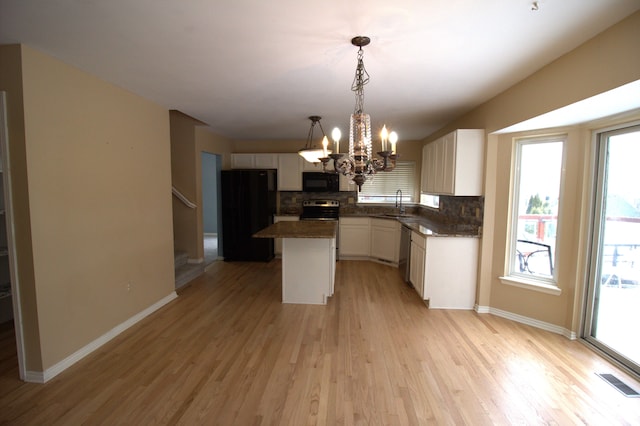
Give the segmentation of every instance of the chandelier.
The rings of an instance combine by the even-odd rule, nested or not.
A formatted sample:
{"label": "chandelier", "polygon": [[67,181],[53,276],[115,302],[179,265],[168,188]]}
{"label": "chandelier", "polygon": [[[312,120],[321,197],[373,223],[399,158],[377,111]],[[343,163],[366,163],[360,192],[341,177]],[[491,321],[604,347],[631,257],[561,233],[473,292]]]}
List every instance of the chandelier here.
{"label": "chandelier", "polygon": [[[321,118],[320,116],[310,116],[311,124],[307,138],[305,147],[298,151],[298,154],[304,158],[307,161],[311,163],[320,163],[320,157],[327,157],[332,151],[327,149],[328,141],[320,122]],[[322,143],[323,148],[313,148],[313,136],[314,128],[317,124],[319,126],[323,136]]]}
{"label": "chandelier", "polygon": [[[364,66],[363,57],[364,52],[362,48],[370,43],[370,38],[365,36],[356,36],[350,42],[359,48],[357,56],[357,67],[351,89],[355,94],[356,101],[354,111],[350,118],[349,143],[349,150],[348,155],[339,153],[339,141],[341,134],[339,129],[335,128],[332,133],[332,138],[334,142],[334,153],[327,154],[318,159],[323,163],[323,171],[327,172],[340,173],[346,176],[358,185],[358,189],[361,190],[362,184],[376,173],[381,171],[390,172],[395,168],[397,156],[396,145],[398,138],[396,132],[389,132],[384,125],[380,134],[381,144],[381,151],[377,152],[379,157],[373,157],[371,122],[369,114],[364,113],[364,85],[369,82],[369,76]],[[333,160],[333,170],[327,167],[329,160]]]}

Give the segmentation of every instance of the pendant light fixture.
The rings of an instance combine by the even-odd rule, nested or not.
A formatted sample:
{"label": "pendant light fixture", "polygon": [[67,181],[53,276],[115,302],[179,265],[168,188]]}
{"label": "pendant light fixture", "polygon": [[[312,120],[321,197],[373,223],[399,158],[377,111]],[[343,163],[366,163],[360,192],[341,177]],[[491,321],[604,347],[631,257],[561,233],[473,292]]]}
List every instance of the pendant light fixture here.
{"label": "pendant light fixture", "polygon": [[[308,117],[311,122],[311,126],[307,138],[305,147],[298,151],[298,154],[304,158],[307,161],[311,163],[319,163],[321,157],[326,157],[333,152],[327,149],[328,145],[328,140],[320,123],[321,117],[319,116],[312,116]],[[317,124],[319,126],[323,136],[321,148],[313,148],[313,138],[314,128]]]}
{"label": "pendant light fixture", "polygon": [[[349,151],[347,156],[339,153],[339,141],[341,133],[337,128],[332,132],[335,154],[325,155],[318,160],[323,162],[323,170],[327,172],[342,173],[358,185],[358,189],[361,190],[362,184],[373,175],[380,171],[391,171],[395,168],[397,156],[396,147],[398,137],[396,132],[389,132],[384,125],[380,134],[381,144],[381,151],[377,152],[380,158],[373,157],[373,152],[370,115],[364,112],[364,87],[369,81],[369,75],[365,68],[363,60],[363,47],[370,43],[370,38],[365,36],[356,36],[350,42],[358,48],[356,72],[351,89],[355,94],[355,106],[354,111],[350,118],[349,143]],[[333,158],[333,170],[327,169],[327,163]]]}

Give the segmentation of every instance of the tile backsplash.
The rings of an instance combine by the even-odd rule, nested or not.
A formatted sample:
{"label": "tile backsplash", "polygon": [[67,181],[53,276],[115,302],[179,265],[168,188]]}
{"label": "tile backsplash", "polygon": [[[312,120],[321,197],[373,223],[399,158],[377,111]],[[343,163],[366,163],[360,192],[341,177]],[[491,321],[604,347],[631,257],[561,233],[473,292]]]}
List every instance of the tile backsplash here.
{"label": "tile backsplash", "polygon": [[481,226],[483,220],[484,196],[446,196],[442,195],[439,197],[440,203],[439,209],[425,207],[421,206],[421,215],[431,220],[454,224],[457,223],[471,224]]}
{"label": "tile backsplash", "polygon": [[[407,205],[405,210],[407,214],[422,216],[426,219],[435,223],[476,231],[480,234],[483,218],[484,196],[464,197],[446,196],[440,195],[440,208],[438,209],[415,205]],[[369,215],[395,213],[397,209],[391,206],[356,204],[357,192],[311,193],[292,191],[279,191],[278,215],[300,215],[302,208],[302,201],[316,199],[330,199],[340,201],[340,215]]]}

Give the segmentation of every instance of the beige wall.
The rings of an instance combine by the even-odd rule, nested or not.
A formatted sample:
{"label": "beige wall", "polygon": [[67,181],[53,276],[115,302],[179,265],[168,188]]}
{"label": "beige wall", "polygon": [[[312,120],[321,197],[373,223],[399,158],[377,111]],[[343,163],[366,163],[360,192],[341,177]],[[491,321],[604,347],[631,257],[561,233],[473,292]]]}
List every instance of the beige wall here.
{"label": "beige wall", "polygon": [[[41,365],[29,347],[27,358],[27,370],[36,371],[45,370],[173,292],[174,287],[171,220],[169,113],[161,107],[22,45],[20,46],[24,113],[24,138],[18,120],[13,120],[10,130],[10,147],[13,153],[24,149],[24,161],[18,163],[19,155],[11,157],[18,176],[26,171],[28,184],[21,189],[28,193],[29,223],[26,229],[15,230],[19,241],[30,237],[32,245],[32,265],[20,278],[20,290],[28,289],[32,283],[26,278],[32,270],[38,327],[25,323],[25,335],[30,339],[39,334]],[[17,256],[21,263],[29,260],[28,248],[19,248]],[[23,305],[32,303],[33,292],[23,293]]]}
{"label": "beige wall", "polygon": [[587,166],[591,160],[591,132],[584,126],[545,130],[545,132],[563,132],[569,135],[567,146],[568,154],[565,188],[561,201],[566,223],[559,224],[562,242],[558,250],[558,285],[562,290],[560,297],[502,284],[498,278],[505,270],[506,226],[508,214],[512,140],[516,135],[498,135],[490,133],[514,124],[640,79],[640,13],[635,13],[476,109],[452,122],[424,140],[428,142],[457,128],[484,128],[487,132],[485,167],[485,207],[484,230],[479,271],[478,304],[483,307],[490,307],[553,324],[574,332],[578,331],[584,284],[584,247],[589,243],[585,236],[591,169]]}

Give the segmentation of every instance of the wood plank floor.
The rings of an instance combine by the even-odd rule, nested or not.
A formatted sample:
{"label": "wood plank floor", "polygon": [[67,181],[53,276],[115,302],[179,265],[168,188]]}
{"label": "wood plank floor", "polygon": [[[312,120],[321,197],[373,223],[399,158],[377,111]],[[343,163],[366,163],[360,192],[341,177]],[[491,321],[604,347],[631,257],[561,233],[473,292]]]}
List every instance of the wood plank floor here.
{"label": "wood plank floor", "polygon": [[[229,425],[278,424],[303,425],[366,424],[404,425],[441,424],[640,424],[640,398],[626,398],[594,373],[613,373],[638,390],[640,384],[577,341],[490,315],[464,311],[428,310],[413,290],[400,281],[397,269],[369,262],[339,261],[335,294],[327,306],[285,305],[280,303],[280,261],[265,263],[214,263],[209,271],[180,293],[180,297],[44,385],[19,382],[14,350],[0,350],[0,424],[145,424],[212,424]],[[3,330],[4,341],[13,333]]]}

